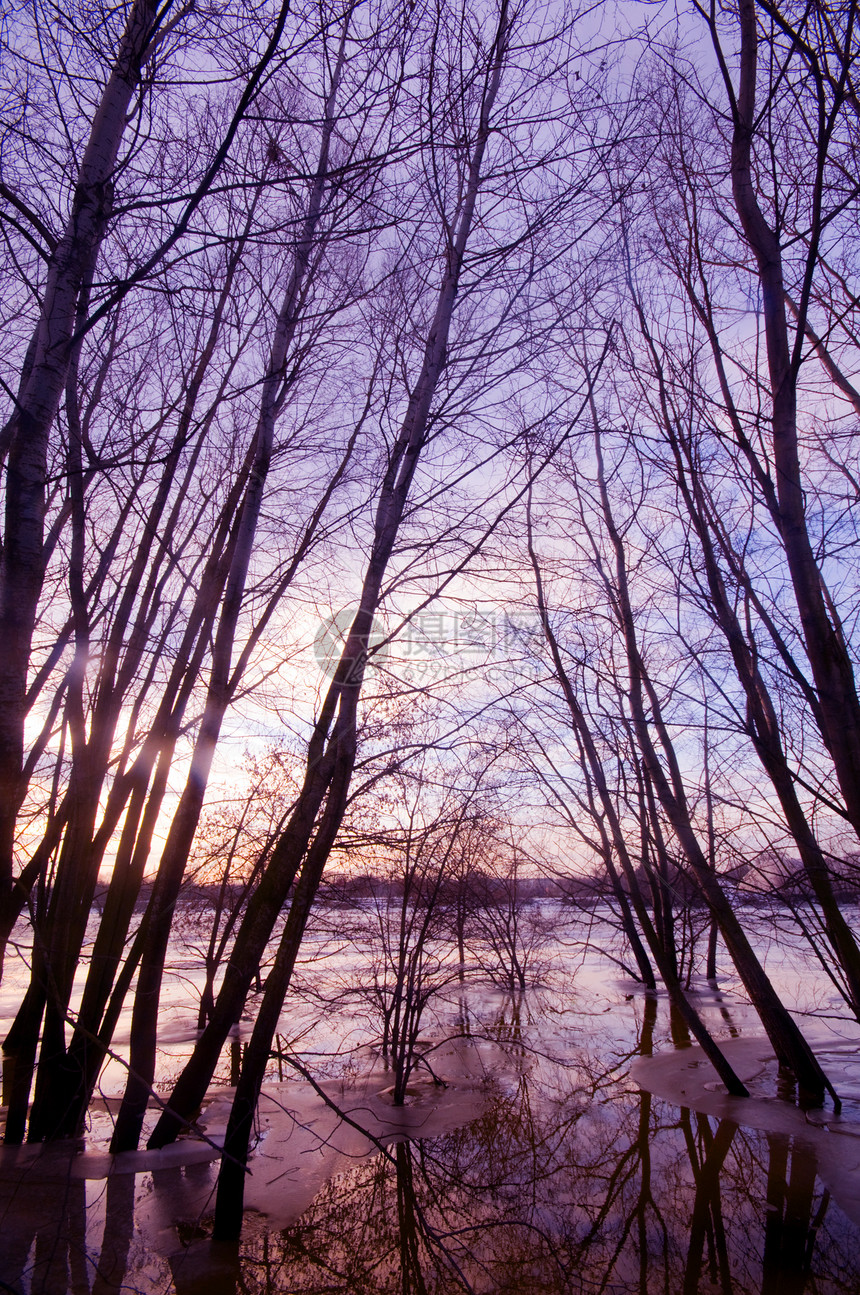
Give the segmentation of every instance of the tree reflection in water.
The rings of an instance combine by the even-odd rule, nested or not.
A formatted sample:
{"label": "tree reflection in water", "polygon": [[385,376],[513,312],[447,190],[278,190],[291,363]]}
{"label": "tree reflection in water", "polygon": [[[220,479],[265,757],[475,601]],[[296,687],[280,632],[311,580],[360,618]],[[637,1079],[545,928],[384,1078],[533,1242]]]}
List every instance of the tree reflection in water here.
{"label": "tree reflection in water", "polygon": [[[816,1181],[814,1156],[808,1147],[671,1105],[624,1082],[625,1057],[617,1058],[614,1074],[596,1067],[565,1088],[556,1070],[527,1053],[521,1032],[523,1004],[510,1002],[494,1033],[511,1047],[515,1062],[481,1119],[444,1137],[392,1146],[388,1157],[362,1161],[329,1182],[295,1226],[242,1243],[234,1290],[256,1295],[352,1293],[363,1295],[442,1295],[462,1291],[516,1295],[635,1291],[640,1295],[789,1295],[856,1291],[860,1285],[858,1233]],[[645,999],[637,1051],[650,1053],[656,1020],[656,1001]]]}
{"label": "tree reflection in water", "polygon": [[[487,1295],[548,1295],[635,1292],[639,1295],[827,1295],[860,1290],[860,1233],[816,1180],[814,1151],[788,1136],[762,1133],[686,1109],[637,1089],[626,1075],[633,1054],[649,1054],[662,1021],[656,998],[646,996],[641,1002],[635,1050],[612,1053],[598,1015],[581,1017],[581,1038],[568,1054],[577,1064],[564,1067],[527,1046],[533,1032],[527,998],[506,1000],[491,1032],[510,1058],[480,1119],[446,1136],[389,1146],[386,1153],[358,1161],[327,1183],[295,1225],[273,1233],[251,1215],[240,1247],[217,1250],[211,1245],[211,1165],[188,1165],[137,1177],[115,1172],[104,1182],[86,1184],[65,1174],[7,1177],[0,1247],[3,1280],[20,1295],[108,1295],[119,1290],[200,1295],[443,1295],[472,1291]],[[174,1237],[169,1261],[143,1251],[140,1210],[145,1203],[158,1235]],[[666,1018],[658,1051],[685,1042],[677,1023]],[[187,1204],[208,1199],[210,1203],[197,1218]],[[98,1200],[104,1222],[94,1228],[92,1206]],[[85,1241],[87,1199],[90,1205],[90,1231]]]}

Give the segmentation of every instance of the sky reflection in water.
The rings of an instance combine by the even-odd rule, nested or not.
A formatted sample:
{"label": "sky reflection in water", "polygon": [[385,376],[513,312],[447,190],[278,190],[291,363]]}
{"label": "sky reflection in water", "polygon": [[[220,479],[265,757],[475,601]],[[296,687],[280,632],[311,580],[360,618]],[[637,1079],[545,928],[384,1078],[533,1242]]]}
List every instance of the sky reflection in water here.
{"label": "sky reflection in water", "polygon": [[[104,1295],[114,1291],[192,1295],[298,1292],[421,1295],[473,1290],[484,1293],[642,1292],[784,1295],[858,1291],[860,1275],[860,1138],[853,1135],[854,1030],[831,1023],[829,1037],[849,1099],[842,1131],[808,1138],[789,1130],[750,1128],[638,1089],[629,1072],[634,1057],[685,1044],[664,1000],[649,999],[606,970],[608,964],[590,953],[573,981],[560,959],[547,985],[513,1001],[498,993],[467,989],[448,998],[434,1029],[475,1035],[489,1072],[482,1112],[461,1128],[368,1155],[330,1156],[320,1177],[336,1169],[296,1220],[273,1228],[266,1214],[251,1212],[238,1253],[211,1247],[214,1164],[159,1161],[156,1169],[84,1180],[65,1150],[2,1157],[1,1289],[27,1295]],[[723,1038],[761,1033],[745,1005],[703,987],[704,1016]],[[849,1160],[856,1146],[857,1174],[843,1176],[843,1192],[832,1195],[816,1171],[820,1148],[836,1145]],[[295,1159],[325,1157],[309,1129]],[[88,1146],[103,1145],[110,1119],[96,1116]],[[306,1091],[294,1105],[307,1126],[314,1098]],[[276,1174],[271,1189],[274,1216],[280,1189]],[[301,1088],[286,1082],[284,1103]],[[265,1140],[257,1157],[258,1173],[265,1162]],[[220,1079],[229,1080],[229,1052]]]}

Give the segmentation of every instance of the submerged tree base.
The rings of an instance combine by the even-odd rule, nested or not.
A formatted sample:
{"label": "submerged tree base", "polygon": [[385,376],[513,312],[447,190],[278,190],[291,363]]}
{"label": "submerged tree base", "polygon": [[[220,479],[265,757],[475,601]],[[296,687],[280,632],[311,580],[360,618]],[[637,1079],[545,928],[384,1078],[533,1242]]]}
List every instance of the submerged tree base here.
{"label": "submerged tree base", "polygon": [[[701,1050],[684,1044],[665,997],[630,992],[629,981],[609,982],[601,972],[575,994],[471,995],[472,1037],[435,1048],[434,1068],[447,1086],[417,1081],[406,1107],[391,1106],[391,1073],[379,1064],[313,1086],[300,1079],[267,1085],[258,1111],[241,1240],[233,1246],[212,1241],[217,1150],[230,1111],[232,1089],[213,1090],[199,1118],[199,1134],[158,1151],[107,1155],[117,1100],[99,1101],[86,1140],[0,1150],[0,1266],[4,1280],[23,1295],[78,1289],[185,1295],[327,1291],[376,1295],[411,1289],[446,1295],[469,1289],[565,1294],[640,1288],[696,1293],[711,1283],[736,1295],[758,1295],[766,1278],[774,1289],[801,1292],[809,1279],[826,1295],[860,1285],[860,1041],[831,1040],[822,1050],[846,1100],[846,1113],[808,1112],[781,1096],[779,1069],[765,1039],[742,1031],[757,1028],[751,1009],[703,985],[697,990],[698,1007],[711,1030],[735,1033],[719,1043],[750,1091],[749,1099],[730,1099]],[[718,1226],[720,1247],[709,1245]]]}

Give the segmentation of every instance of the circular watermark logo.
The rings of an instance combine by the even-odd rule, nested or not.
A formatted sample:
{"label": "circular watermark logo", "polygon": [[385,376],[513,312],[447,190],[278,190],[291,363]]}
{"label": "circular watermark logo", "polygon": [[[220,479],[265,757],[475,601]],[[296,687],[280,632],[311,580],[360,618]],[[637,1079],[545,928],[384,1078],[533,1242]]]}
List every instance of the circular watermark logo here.
{"label": "circular watermark logo", "polygon": [[[343,609],[320,622],[313,643],[314,657],[321,672],[330,679],[334,676],[358,609],[354,607]],[[382,623],[374,616],[366,642],[368,657],[367,669],[382,669],[389,658],[389,648],[384,645],[388,636]]]}

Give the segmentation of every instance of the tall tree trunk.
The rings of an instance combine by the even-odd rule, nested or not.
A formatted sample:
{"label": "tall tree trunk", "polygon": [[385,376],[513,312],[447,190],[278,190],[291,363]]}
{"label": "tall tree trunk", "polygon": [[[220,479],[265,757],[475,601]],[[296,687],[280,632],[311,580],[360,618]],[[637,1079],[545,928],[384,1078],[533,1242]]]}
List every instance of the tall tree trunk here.
{"label": "tall tree trunk", "polygon": [[586,755],[588,770],[598,793],[601,808],[610,831],[615,852],[624,873],[632,906],[672,1005],[680,1015],[732,1095],[747,1096],[748,1092],[685,994],[679,979],[674,949],[668,951],[662,942],[646,907],[627,845],[625,833],[608,785],[592,734],[563,662],[559,646],[549,620],[539,563],[529,525],[529,552],[535,576],[539,608],[556,675],[561,685],[572,721]]}
{"label": "tall tree trunk", "polygon": [[[215,641],[207,699],[187,781],[161,861],[148,919],[132,1022],[130,1072],[111,1145],[113,1153],[136,1148],[155,1072],[157,1028],[160,991],[173,914],[202,808],[212,760],[224,718],[238,680],[231,673],[232,652],[273,450],[276,424],[288,391],[287,364],[301,313],[301,301],[329,181],[329,155],[335,123],[335,103],[345,58],[346,29],[337,56],[326,102],[319,157],[303,227],[297,243],[292,271],[279,315],[268,368],[262,387],[260,412],[254,438],[255,456],[237,530],[236,540]],[[313,516],[320,521],[319,509]]]}
{"label": "tall tree trunk", "polygon": [[[639,651],[635,623],[629,591],[623,539],[615,526],[605,476],[600,434],[596,422],[594,436],[598,482],[602,509],[615,560],[615,583],[607,587],[624,640],[629,674],[629,699],[632,721],[645,768],[653,783],[657,796],[707,905],[718,922],[727,947],[781,1065],[792,1070],[801,1088],[811,1100],[821,1100],[827,1090],[839,1102],[807,1041],[778,996],[755,953],[732,906],[700,847],[688,810],[679,763],[662,716],[660,703]],[[652,739],[645,704],[646,693],[651,715],[669,771],[668,778]]]}
{"label": "tall tree trunk", "polygon": [[302,868],[290,912],[247,1051],[228,1124],[218,1186],[214,1237],[219,1240],[236,1240],[241,1230],[245,1173],[252,1123],[275,1033],[307,921],[326,862],[343,817],[356,751],[356,717],[375,611],[378,607],[383,579],[402,522],[419,457],[426,441],[432,403],[445,362],[451,323],[482,176],[482,167],[491,129],[491,115],[501,81],[509,37],[508,4],[503,0],[493,44],[490,51],[474,146],[469,157],[464,191],[455,220],[451,220],[445,270],[424,352],[422,367],[383,481],[375,517],[374,538],[359,605],[331,688],[337,690],[337,718],[325,753],[330,770],[325,811]]}
{"label": "tall tree trunk", "polygon": [[0,901],[7,903],[11,897],[13,872],[12,857],[16,817],[24,792],[21,782],[26,689],[32,639],[44,575],[43,545],[47,459],[50,433],[66,383],[80,298],[87,293],[111,212],[113,175],[133,96],[140,83],[142,59],[150,43],[157,10],[154,0],[134,0],[114,67],[97,108],[77,176],[69,221],[51,257],[39,318],[28,355],[27,372],[6,430],[10,445],[7,471],[5,529],[0,571],[0,734]]}
{"label": "tall tree trunk", "polygon": [[[848,816],[860,836],[860,707],[853,667],[839,624],[833,621],[822,587],[822,577],[809,536],[797,433],[797,378],[802,356],[807,300],[797,307],[798,327],[793,349],[790,344],[781,248],[778,234],[770,227],[758,201],[753,173],[753,146],[756,130],[756,104],[758,40],[755,0],[739,0],[740,72],[737,94],[734,98],[731,170],[733,196],[746,240],[755,256],[761,288],[771,400],[772,441],[776,481],[775,499],[769,501],[785,552],[799,614],[802,635],[818,695],[822,737],[832,757]],[[829,139],[829,126],[822,126],[819,142],[818,172],[814,178],[814,209],[808,257],[810,268],[818,252],[823,166]]]}
{"label": "tall tree trunk", "polygon": [[[46,1028],[41,1051],[29,1138],[34,1141],[71,1134],[81,1119],[82,1077],[87,1071],[79,1056],[70,1061],[65,1050],[65,1025],[75,967],[84,936],[99,868],[109,832],[93,833],[101,777],[88,798],[77,798],[70,792],[74,808],[61,853],[46,919],[35,933],[45,951],[47,971],[41,988],[46,1004]],[[93,1065],[92,1037],[101,1024],[100,1012],[110,992],[109,972],[118,962],[137,893],[124,889],[144,868],[160,805],[166,789],[172,751],[179,734],[182,718],[203,659],[227,569],[223,555],[215,554],[206,567],[201,592],[183,636],[184,651],[175,664],[152,729],[125,787],[115,782],[108,797],[104,826],[116,822],[129,789],[145,790],[155,757],[160,754],[159,771],[149,798],[142,831],[133,850],[130,875],[119,856],[108,894],[110,923],[97,936],[99,960],[93,962],[84,993],[83,1016],[71,1042],[76,1053],[90,1051]],[[107,690],[94,737],[86,751],[87,760],[104,771],[108,746],[122,698]],[[4,1044],[4,1053],[22,1045],[18,1030],[13,1028]],[[24,1066],[16,1061],[17,1097],[24,1095]],[[72,831],[86,809],[87,817],[82,828]],[[125,930],[117,923],[120,913],[126,917]],[[126,831],[123,836],[129,851],[133,843]]]}
{"label": "tall tree trunk", "polygon": [[[663,429],[675,462],[675,479],[701,548],[710,599],[709,611],[725,638],[747,705],[747,732],[777,794],[788,828],[798,848],[806,874],[822,910],[826,935],[845,978],[845,995],[853,1011],[860,1019],[860,948],[836,898],[827,862],[801,804],[784,747],[777,712],[761,671],[752,631],[745,633],[729,594],[717,550],[721,551],[733,578],[749,600],[752,589],[741,557],[736,553],[709,494],[690,439],[672,415],[663,366],[633,283],[628,279],[644,340],[649,351],[657,382]],[[706,798],[709,808],[709,835],[712,831],[708,771],[706,762]],[[709,942],[715,952],[715,935]]]}

